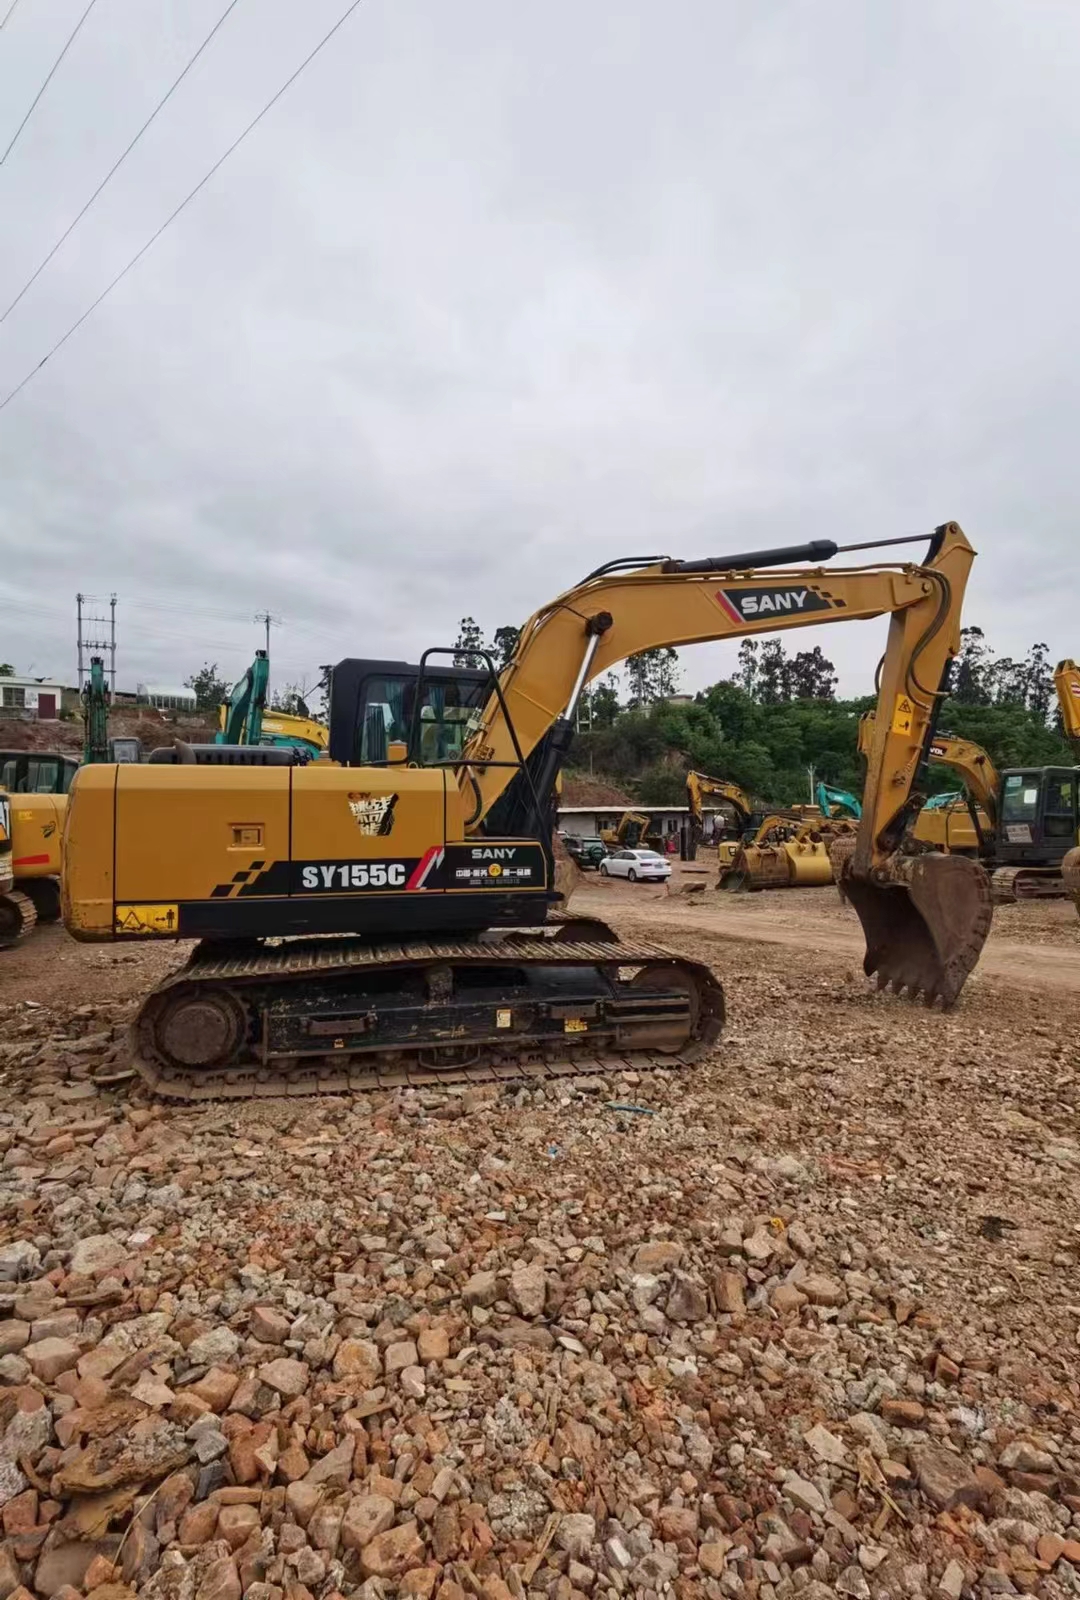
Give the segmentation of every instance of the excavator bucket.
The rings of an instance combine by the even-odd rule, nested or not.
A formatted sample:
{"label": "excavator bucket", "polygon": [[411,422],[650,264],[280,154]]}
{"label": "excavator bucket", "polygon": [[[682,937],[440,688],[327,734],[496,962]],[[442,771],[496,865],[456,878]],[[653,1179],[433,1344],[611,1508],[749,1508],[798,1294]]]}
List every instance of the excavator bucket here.
{"label": "excavator bucket", "polygon": [[875,870],[873,879],[855,874],[853,863],[855,839],[838,840],[831,850],[835,875],[841,894],[858,913],[866,941],[865,972],[876,977],[879,989],[889,987],[932,1005],[939,999],[945,1008],[954,1004],[984,945],[991,924],[992,906],[988,874],[979,864],[963,856],[930,852],[916,856],[894,855]]}
{"label": "excavator bucket", "polygon": [[1080,847],[1068,852],[1064,858],[1062,865],[1063,880],[1067,891],[1073,900],[1079,915],[1080,913]]}

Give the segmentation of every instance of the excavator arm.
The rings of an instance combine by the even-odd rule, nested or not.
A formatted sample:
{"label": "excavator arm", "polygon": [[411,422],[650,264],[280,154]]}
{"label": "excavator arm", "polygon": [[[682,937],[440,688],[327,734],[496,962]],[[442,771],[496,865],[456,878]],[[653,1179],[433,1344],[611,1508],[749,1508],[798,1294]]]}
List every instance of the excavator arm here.
{"label": "excavator arm", "polygon": [[216,743],[230,745],[259,744],[262,735],[263,717],[267,701],[269,677],[269,665],[267,653],[259,649],[252,664],[232,690],[228,702],[220,707],[219,718],[220,731],[215,738]]}
{"label": "excavator arm", "polygon": [[749,825],[753,809],[751,800],[741,788],[734,784],[696,771],[689,771],[686,780],[688,806],[695,825],[700,828],[703,822],[703,801],[706,796],[713,796],[724,800],[731,805],[737,815],[739,827],[743,829]]}
{"label": "excavator arm", "polygon": [[[930,763],[949,769],[961,779],[970,798],[985,814],[996,832],[1000,781],[999,775],[988,753],[975,742],[945,734],[934,733],[929,750]],[[859,752],[869,759],[876,714],[871,710],[861,717],[859,727]]]}
{"label": "excavator arm", "polygon": [[1065,736],[1080,755],[1080,668],[1073,660],[1069,659],[1058,663],[1054,676],[1054,683]]}
{"label": "excavator arm", "polygon": [[553,783],[572,741],[577,702],[586,683],[632,654],[652,649],[888,615],[890,619],[859,827],[851,849],[837,854],[838,883],[860,916],[867,939],[866,970],[893,987],[952,1002],[977,959],[991,922],[989,886],[981,867],[957,857],[904,856],[900,844],[921,802],[914,780],[928,754],[937,710],[959,642],[961,605],[974,551],[956,523],[937,528],[923,564],[885,564],[854,568],[790,567],[787,562],[827,560],[842,550],[831,541],[690,562],[661,558],[610,563],[536,613],[524,626],[515,655],[504,671],[458,764],[458,784],[472,803],[467,827],[476,834],[513,781],[523,810],[532,796],[534,828],[541,830]]}

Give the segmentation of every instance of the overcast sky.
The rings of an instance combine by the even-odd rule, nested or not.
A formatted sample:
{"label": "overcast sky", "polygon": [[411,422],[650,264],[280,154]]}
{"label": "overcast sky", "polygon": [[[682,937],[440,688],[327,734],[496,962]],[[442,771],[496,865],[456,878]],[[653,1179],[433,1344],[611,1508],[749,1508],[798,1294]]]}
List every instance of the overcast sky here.
{"label": "overcast sky", "polygon": [[[237,677],[262,639],[254,611],[278,614],[271,659],[279,683],[348,654],[415,658],[426,645],[451,643],[464,612],[490,630],[523,617],[601,561],[631,552],[699,556],[814,537],[879,538],[958,519],[980,552],[965,613],[1005,655],[1045,639],[1053,656],[1080,653],[1077,601],[1080,12],[1064,0],[879,0],[878,4],[713,0],[546,0],[365,0],[321,55],[91,319],[0,415],[0,659],[73,681],[75,590],[119,594],[119,685],[180,681],[207,659]],[[347,0],[243,0],[94,208],[0,330],[0,399],[28,372],[177,204],[343,11]],[[98,0],[0,174],[0,294],[6,307],[224,9],[225,0]],[[21,0],[0,35],[0,151],[84,8],[85,0]],[[867,691],[885,633],[882,622],[791,635],[793,646],[822,643],[850,693]],[[683,685],[696,689],[735,669],[736,644],[683,651]]]}

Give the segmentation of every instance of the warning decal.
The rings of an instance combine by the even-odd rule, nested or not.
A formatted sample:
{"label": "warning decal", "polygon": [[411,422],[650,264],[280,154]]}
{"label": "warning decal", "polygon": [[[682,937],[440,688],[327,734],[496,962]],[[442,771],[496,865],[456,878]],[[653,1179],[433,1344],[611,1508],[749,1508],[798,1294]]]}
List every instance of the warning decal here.
{"label": "warning decal", "polygon": [[124,935],[171,935],[178,931],[178,905],[168,904],[116,905],[114,913],[114,933]]}
{"label": "warning decal", "polygon": [[910,734],[912,730],[912,725],[915,708],[910,698],[904,695],[897,695],[891,725],[892,733]]}

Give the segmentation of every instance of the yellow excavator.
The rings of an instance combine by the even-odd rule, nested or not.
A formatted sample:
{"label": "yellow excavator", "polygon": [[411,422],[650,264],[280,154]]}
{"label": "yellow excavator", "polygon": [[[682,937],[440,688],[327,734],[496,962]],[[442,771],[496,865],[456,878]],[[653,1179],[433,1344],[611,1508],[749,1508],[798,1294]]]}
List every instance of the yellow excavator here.
{"label": "yellow excavator", "polygon": [[600,830],[600,836],[607,850],[643,848],[663,850],[663,839],[653,831],[653,819],[649,814],[625,811],[614,829],[608,828]]}
{"label": "yellow excavator", "polygon": [[[1065,858],[1080,839],[1080,768],[1007,769],[999,774],[987,752],[977,742],[936,733],[930,744],[929,762],[949,769],[963,780],[964,794],[946,798],[940,806],[931,801],[924,806],[911,832],[917,844],[980,859],[989,872],[994,903],[1003,904],[1035,898],[1059,898],[1074,891],[1065,874]],[[875,714],[868,711],[860,721],[859,746],[864,756],[871,745]]]}
{"label": "yellow excavator", "polygon": [[[723,1030],[724,992],[707,965],[563,911],[554,872],[554,786],[572,742],[579,697],[589,681],[638,651],[888,615],[890,624],[859,832],[835,844],[838,883],[864,926],[866,973],[910,996],[952,1004],[977,960],[991,924],[990,888],[982,866],[957,855],[909,854],[902,843],[922,800],[919,782],[950,661],[958,650],[961,604],[974,553],[957,524],[937,529],[921,564],[876,559],[887,540],[841,546],[830,540],[698,560],[626,558],[609,562],[539,610],[524,626],[513,659],[498,673],[490,659],[462,747],[428,766],[419,762],[422,729],[454,670],[436,664],[453,649],[426,651],[419,664],[340,662],[331,684],[330,761],[296,766],[285,749],[182,745],[150,764],[83,767],[69,796],[63,878],[65,926],[85,941],[199,940],[188,960],[145,998],[133,1026],[135,1067],[158,1092],[187,1099],[611,1071],[613,1063],[678,1066],[708,1051]],[[843,552],[874,550],[873,564],[830,569],[822,563]]]}
{"label": "yellow excavator", "polygon": [[751,799],[738,785],[692,770],[686,776],[687,803],[690,816],[692,845],[695,852],[701,840],[704,823],[704,801],[706,797],[712,797],[725,801],[732,809],[735,816],[735,823],[740,836],[752,825],[754,810]]}

